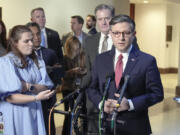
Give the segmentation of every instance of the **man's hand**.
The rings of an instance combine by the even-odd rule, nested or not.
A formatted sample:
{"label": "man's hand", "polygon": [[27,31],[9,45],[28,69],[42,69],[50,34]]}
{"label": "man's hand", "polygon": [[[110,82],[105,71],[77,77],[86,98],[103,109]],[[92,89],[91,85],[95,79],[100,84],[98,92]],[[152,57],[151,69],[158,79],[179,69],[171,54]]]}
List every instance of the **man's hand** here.
{"label": "man's hand", "polygon": [[[120,105],[118,104],[117,100],[110,99],[106,100],[104,106],[104,110],[105,112],[110,114],[113,113],[114,110],[117,110],[119,112],[127,110],[129,110],[129,103],[127,99],[128,98],[123,97],[122,101]],[[115,94],[116,97],[119,97],[119,94]]]}
{"label": "man's hand", "polygon": [[[118,104],[116,104],[117,108],[118,113],[119,112],[129,110],[130,106],[129,108],[129,103],[127,99],[128,98],[123,97],[123,98],[120,105]],[[118,97],[121,95],[115,93],[115,96]]]}

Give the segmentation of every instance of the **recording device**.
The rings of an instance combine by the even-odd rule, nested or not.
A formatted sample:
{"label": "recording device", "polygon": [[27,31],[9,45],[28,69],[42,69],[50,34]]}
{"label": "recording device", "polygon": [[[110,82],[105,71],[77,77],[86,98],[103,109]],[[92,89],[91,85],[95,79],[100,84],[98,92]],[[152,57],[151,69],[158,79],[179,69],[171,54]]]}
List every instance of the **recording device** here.
{"label": "recording device", "polygon": [[73,92],[69,94],[58,102],[53,106],[55,107],[63,103],[71,98],[72,98],[83,91],[84,90],[78,89]]}

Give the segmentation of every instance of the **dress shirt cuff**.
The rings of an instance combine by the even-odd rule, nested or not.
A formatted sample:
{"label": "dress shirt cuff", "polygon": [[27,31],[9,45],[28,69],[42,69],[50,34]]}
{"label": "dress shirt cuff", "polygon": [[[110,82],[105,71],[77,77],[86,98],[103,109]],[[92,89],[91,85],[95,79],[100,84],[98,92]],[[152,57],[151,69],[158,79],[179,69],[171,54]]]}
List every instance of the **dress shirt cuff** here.
{"label": "dress shirt cuff", "polygon": [[135,109],[133,104],[132,100],[128,99],[129,104],[129,108],[128,111],[131,111]]}

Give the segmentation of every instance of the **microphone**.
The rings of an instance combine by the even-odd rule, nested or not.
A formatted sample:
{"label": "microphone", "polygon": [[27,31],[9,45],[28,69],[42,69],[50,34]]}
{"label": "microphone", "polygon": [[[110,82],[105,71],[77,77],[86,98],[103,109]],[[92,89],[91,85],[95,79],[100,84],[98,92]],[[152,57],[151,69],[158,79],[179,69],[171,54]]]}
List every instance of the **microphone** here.
{"label": "microphone", "polygon": [[104,88],[103,96],[102,103],[99,114],[100,114],[100,116],[99,119],[100,117],[99,122],[99,131],[100,133],[104,131],[104,104],[107,93],[110,85],[110,83],[114,76],[114,73],[113,72],[106,75],[106,80]]}
{"label": "microphone", "polygon": [[79,105],[83,97],[84,92],[80,92],[82,93],[79,93],[78,98],[77,96],[76,101],[73,107],[72,113],[73,112],[75,112],[76,107]]}
{"label": "microphone", "polygon": [[[124,79],[124,83],[119,93],[120,95],[120,96],[117,101],[117,107],[120,106],[122,99],[124,95],[124,93],[127,87],[128,82],[130,78],[130,76],[129,75],[125,75]],[[116,132],[116,118],[118,113],[117,110],[114,110],[112,115],[111,124],[111,129],[112,131],[114,127],[114,132]]]}
{"label": "microphone", "polygon": [[120,95],[120,96],[118,100],[117,99],[119,106],[121,102],[124,95],[124,93],[127,87],[128,82],[130,78],[129,74],[128,76],[127,74],[124,78],[124,83],[119,93]]}
{"label": "microphone", "polygon": [[108,73],[106,76],[106,84],[105,82],[104,90],[103,97],[106,97],[107,93],[107,92],[109,88],[110,83],[114,76],[114,72],[110,72],[112,73]]}
{"label": "microphone", "polygon": [[78,89],[73,92],[69,94],[58,102],[59,103],[57,103],[53,106],[55,107],[63,103],[67,100],[68,100],[77,94],[78,94],[83,90],[80,89]]}

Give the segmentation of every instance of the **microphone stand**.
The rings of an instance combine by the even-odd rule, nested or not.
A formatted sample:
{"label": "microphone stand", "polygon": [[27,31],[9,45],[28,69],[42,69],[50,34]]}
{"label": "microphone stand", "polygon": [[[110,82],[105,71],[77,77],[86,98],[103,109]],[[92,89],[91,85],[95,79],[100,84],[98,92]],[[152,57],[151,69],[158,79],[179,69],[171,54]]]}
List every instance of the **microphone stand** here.
{"label": "microphone stand", "polygon": [[[58,102],[60,103],[57,103],[53,106],[54,108],[68,100],[74,97],[75,95],[80,93],[80,89],[79,88],[73,92],[69,94],[65,97]],[[71,122],[69,132],[70,130],[69,134],[72,135],[72,120],[74,116],[74,113],[73,112],[69,112],[68,114],[65,114],[70,116],[70,118],[69,122]]]}

